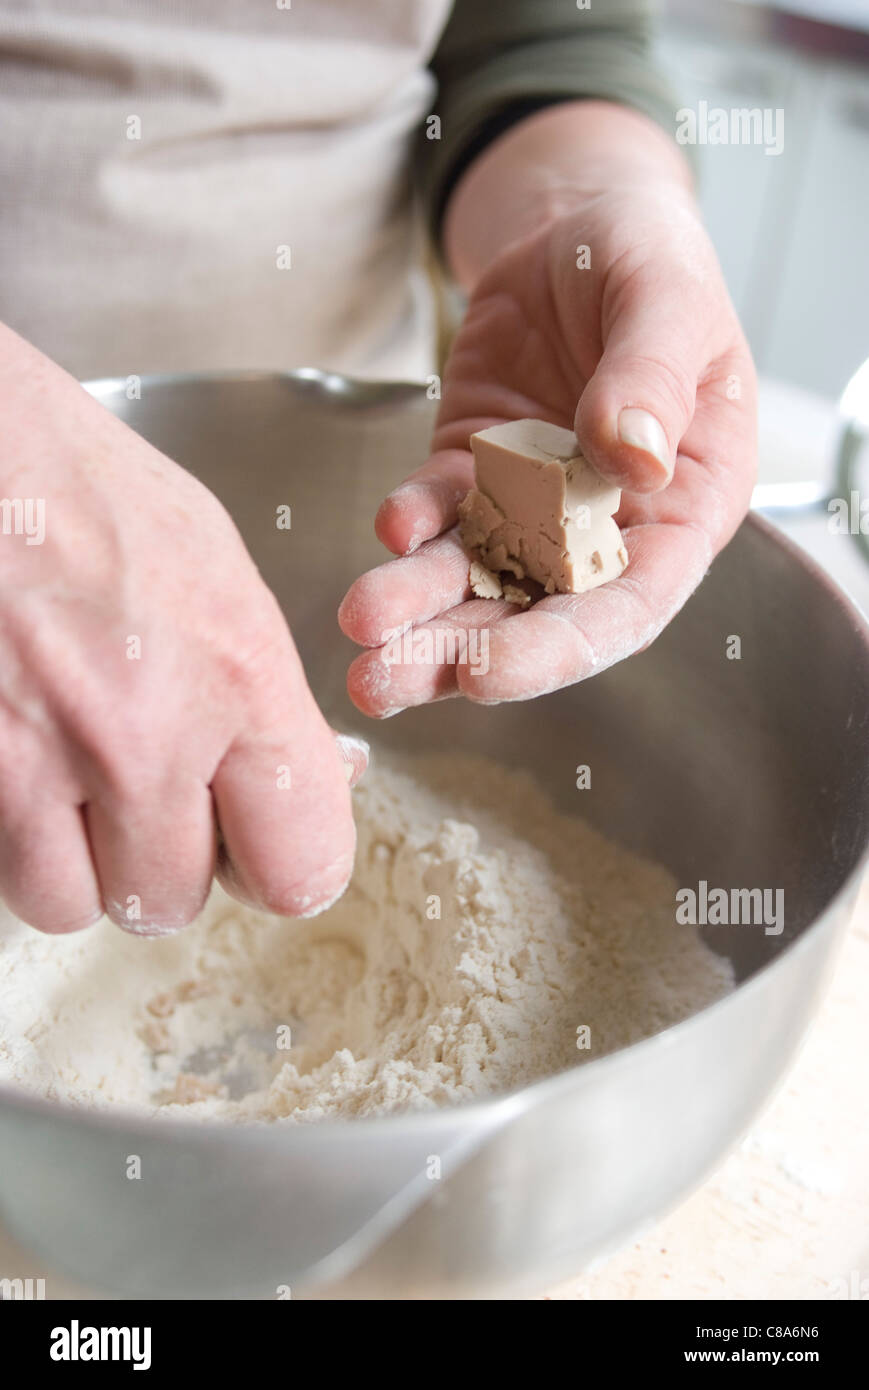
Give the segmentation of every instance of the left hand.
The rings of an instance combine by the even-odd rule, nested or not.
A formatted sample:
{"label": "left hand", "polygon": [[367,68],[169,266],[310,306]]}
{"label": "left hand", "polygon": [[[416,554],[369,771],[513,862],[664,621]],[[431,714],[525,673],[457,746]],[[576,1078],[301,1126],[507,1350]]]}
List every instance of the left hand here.
{"label": "left hand", "polygon": [[[345,597],[338,617],[344,632],[367,649],[350,666],[347,686],[356,705],[373,718],[460,693],[483,704],[530,698],[587,678],[648,645],[680,609],[747,511],[755,473],[756,382],[752,361],[712,247],[689,193],[680,190],[621,187],[586,197],[498,255],[477,282],[444,372],[443,397],[428,461],[386,498],[377,515],[376,532],[398,557],[358,578]],[[623,530],[630,561],[622,577],[586,594],[554,594],[523,611],[503,601],[474,599],[468,585],[468,558],[455,528],[458,503],[474,482],[468,436],[489,425],[523,417],[544,419],[576,431],[584,453],[604,477],[625,489],[616,519]],[[379,649],[392,631],[410,623],[416,628],[488,628],[488,669],[459,664],[391,664]],[[590,247],[590,267],[577,268],[577,247]]]}

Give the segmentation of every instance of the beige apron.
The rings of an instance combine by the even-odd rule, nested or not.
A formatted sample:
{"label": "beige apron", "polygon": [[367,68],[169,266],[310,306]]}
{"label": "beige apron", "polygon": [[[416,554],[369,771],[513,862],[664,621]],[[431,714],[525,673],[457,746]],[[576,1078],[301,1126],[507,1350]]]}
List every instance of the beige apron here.
{"label": "beige apron", "polygon": [[420,233],[410,209],[408,159],[413,130],[434,104],[433,82],[424,69],[449,14],[448,0],[159,0],[10,0],[0,11],[0,318],[79,377],[197,369],[319,367],[417,380],[431,370],[434,334],[427,285],[419,267]]}

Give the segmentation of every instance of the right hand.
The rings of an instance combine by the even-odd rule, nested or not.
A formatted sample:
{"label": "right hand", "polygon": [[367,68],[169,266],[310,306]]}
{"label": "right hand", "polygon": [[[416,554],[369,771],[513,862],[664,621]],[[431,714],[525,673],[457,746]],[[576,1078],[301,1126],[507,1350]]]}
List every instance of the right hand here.
{"label": "right hand", "polygon": [[365,767],[364,744],[335,739],[314,700],[278,604],[260,577],[229,515],[208,489],[108,413],[68,375],[7,329],[0,329],[0,496],[44,501],[44,540],[30,545],[23,534],[0,534],[0,893],[14,913],[39,930],[62,933],[88,926],[105,911],[116,924],[141,934],[165,934],[191,921],[205,901],[215,868],[224,886],[239,899],[290,916],[311,916],[339,896],[350,879],[355,843],[348,782]]}

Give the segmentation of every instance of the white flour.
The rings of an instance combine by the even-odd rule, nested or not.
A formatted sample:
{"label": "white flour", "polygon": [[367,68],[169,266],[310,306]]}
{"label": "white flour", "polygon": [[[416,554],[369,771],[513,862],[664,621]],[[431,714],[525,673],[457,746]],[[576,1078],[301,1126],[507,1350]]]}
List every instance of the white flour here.
{"label": "white flour", "polygon": [[[405,760],[403,772],[372,766],[354,794],[360,841],[356,871],[347,895],[317,920],[292,922],[240,906],[216,888],[197,923],[172,939],[136,939],[105,922],[77,935],[46,938],[4,915],[0,936],[0,1078],[72,1104],[161,1108],[167,1113],[235,1120],[310,1120],[447,1104],[520,1085],[631,1043],[691,1014],[732,988],[731,966],[704,948],[693,929],[675,924],[675,882],[666,871],[609,843],[578,819],[558,815],[531,779],[483,760],[458,757]],[[590,1048],[577,1050],[578,1028],[588,1027]]]}

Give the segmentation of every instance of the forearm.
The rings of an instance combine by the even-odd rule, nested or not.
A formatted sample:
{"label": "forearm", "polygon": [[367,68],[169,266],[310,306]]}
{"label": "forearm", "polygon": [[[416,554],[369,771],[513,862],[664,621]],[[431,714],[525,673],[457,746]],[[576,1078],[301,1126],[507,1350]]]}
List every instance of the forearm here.
{"label": "forearm", "polygon": [[444,248],[453,276],[469,291],[487,266],[505,247],[587,198],[624,183],[635,189],[645,184],[669,191],[676,202],[691,201],[692,178],[690,168],[676,145],[658,125],[638,112],[615,103],[589,100],[560,103],[542,110],[511,127],[483,151],[464,172],[450,195],[444,217]]}

